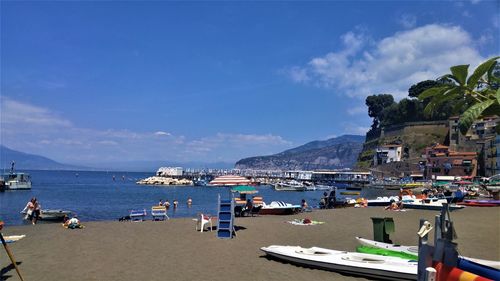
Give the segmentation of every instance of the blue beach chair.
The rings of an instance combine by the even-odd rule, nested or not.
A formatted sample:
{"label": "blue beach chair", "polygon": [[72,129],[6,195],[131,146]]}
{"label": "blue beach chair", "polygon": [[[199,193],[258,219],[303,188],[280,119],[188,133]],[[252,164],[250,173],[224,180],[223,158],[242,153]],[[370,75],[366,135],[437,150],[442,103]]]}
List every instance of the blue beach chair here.
{"label": "blue beach chair", "polygon": [[131,221],[143,221],[147,213],[145,209],[141,210],[131,210],[130,213],[130,217]]}

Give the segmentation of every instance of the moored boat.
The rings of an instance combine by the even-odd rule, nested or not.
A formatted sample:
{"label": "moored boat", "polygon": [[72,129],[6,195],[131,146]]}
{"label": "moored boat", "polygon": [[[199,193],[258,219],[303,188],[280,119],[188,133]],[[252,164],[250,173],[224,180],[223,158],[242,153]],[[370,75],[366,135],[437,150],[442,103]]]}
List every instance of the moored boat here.
{"label": "moored boat", "polygon": [[[412,209],[435,210],[441,210],[443,207],[443,203],[448,203],[447,199],[441,198],[436,198],[414,199],[409,199],[405,200],[405,198],[402,199],[404,208]],[[461,209],[462,209],[466,206],[451,204],[453,205],[449,205],[449,210],[451,211]]]}
{"label": "moored boat", "polygon": [[370,206],[387,206],[391,204],[393,202],[397,202],[399,201],[399,197],[397,196],[391,196],[389,197],[386,196],[382,197],[378,197],[375,199],[368,199],[367,201],[367,205]]}
{"label": "moored boat", "polygon": [[274,245],[261,248],[267,255],[299,265],[329,270],[347,274],[387,280],[417,280],[417,267],[418,263],[415,261],[409,261],[395,257],[391,257],[368,254],[340,251],[321,248],[317,247],[305,248],[298,246],[285,246]]}
{"label": "moored boat", "polygon": [[10,173],[6,173],[2,174],[3,182],[3,189],[6,190],[27,190],[31,189],[31,176],[27,173],[8,172]]}
{"label": "moored boat", "polygon": [[306,186],[300,182],[293,180],[286,182],[281,182],[274,185],[274,189],[277,191],[304,191],[306,190]]}
{"label": "moored boat", "polygon": [[286,203],[282,201],[272,201],[269,205],[264,202],[262,203],[262,207],[259,212],[259,215],[289,215],[298,213],[301,209],[301,205],[293,205],[289,203]]}

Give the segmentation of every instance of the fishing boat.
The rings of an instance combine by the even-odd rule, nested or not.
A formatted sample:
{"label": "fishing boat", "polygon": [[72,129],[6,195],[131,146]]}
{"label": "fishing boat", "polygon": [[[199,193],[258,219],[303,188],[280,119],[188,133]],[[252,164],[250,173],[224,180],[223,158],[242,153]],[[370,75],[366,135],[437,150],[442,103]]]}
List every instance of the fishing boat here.
{"label": "fishing boat", "polygon": [[334,271],[346,274],[354,275],[386,280],[417,280],[417,269],[418,263],[415,261],[409,261],[395,257],[391,257],[351,252],[333,250],[316,247],[307,248],[303,248],[299,246],[285,246],[273,245],[268,247],[262,247],[261,250],[265,252],[269,256],[303,266],[318,268]]}
{"label": "fishing boat", "polygon": [[[403,253],[412,256],[418,257],[418,246],[406,246],[402,245],[385,243],[359,237],[356,237],[356,239],[361,245],[369,247],[374,248],[385,250],[384,255],[388,255],[390,256],[396,253]],[[460,258],[466,260],[470,261],[486,266],[497,269],[500,269],[500,261],[494,261],[460,256]]]}
{"label": "fishing boat", "polygon": [[295,180],[290,180],[292,181],[282,182],[278,183],[274,185],[274,189],[277,191],[304,191],[306,190],[306,186],[300,182]]}
{"label": "fishing boat", "polygon": [[[448,203],[447,199],[441,198],[436,198],[414,199],[407,199],[403,198],[403,204],[404,208],[413,209],[436,210],[441,210],[443,207],[443,203],[447,204]],[[451,204],[453,205],[449,205],[449,210],[451,211],[455,210],[462,209],[466,206]]]}
{"label": "fishing boat", "polygon": [[27,173],[22,173],[14,172],[10,171],[12,172],[2,174],[1,177],[3,180],[3,189],[6,190],[27,190],[31,189],[31,178],[29,174]]}
{"label": "fishing boat", "polygon": [[258,214],[261,215],[289,215],[298,213],[301,209],[301,205],[293,205],[289,203],[286,203],[282,201],[272,201],[269,205],[264,202],[263,201],[262,206]]}

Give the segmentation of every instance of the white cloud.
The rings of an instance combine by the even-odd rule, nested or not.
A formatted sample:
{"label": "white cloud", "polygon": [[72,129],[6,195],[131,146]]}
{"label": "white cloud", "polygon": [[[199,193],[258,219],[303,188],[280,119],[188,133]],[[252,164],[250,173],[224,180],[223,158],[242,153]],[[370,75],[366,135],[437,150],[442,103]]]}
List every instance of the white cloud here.
{"label": "white cloud", "polygon": [[159,136],[171,136],[171,134],[167,132],[162,131],[158,131],[154,133],[154,135]]}
{"label": "white cloud", "polygon": [[69,127],[72,125],[70,121],[62,118],[45,108],[33,106],[28,104],[15,101],[5,97],[0,97],[0,106],[1,110],[0,117],[0,123],[3,128],[10,128],[13,126],[19,126],[27,130],[34,129],[40,126],[53,128],[60,127]]}
{"label": "white cloud", "polygon": [[351,97],[364,98],[369,95],[387,93],[393,94],[397,99],[407,96],[407,91],[410,86],[420,81],[428,79],[434,79],[449,72],[449,67],[458,64],[467,64],[476,65],[484,59],[474,47],[474,43],[470,35],[460,27],[434,24],[428,25],[396,33],[380,40],[375,41],[365,34],[349,32],[340,38],[344,47],[337,51],[311,59],[309,63],[302,67],[295,67],[297,72],[299,71],[311,79],[309,83],[319,86],[332,88]]}
{"label": "white cloud", "polygon": [[414,28],[416,25],[417,19],[415,15],[407,14],[402,14],[398,20],[398,23],[402,26],[407,29]]}
{"label": "white cloud", "polygon": [[346,110],[349,115],[366,114],[367,112],[367,107],[365,106],[355,106],[357,107],[352,107]]}
{"label": "white cloud", "polygon": [[361,126],[357,124],[347,122],[342,124],[344,128],[344,134],[350,134],[361,135],[365,135],[368,130],[369,132],[370,128],[370,127]]}
{"label": "white cloud", "polygon": [[250,155],[259,155],[269,151],[279,152],[290,147],[291,143],[280,136],[269,134],[253,134],[221,133],[196,139],[191,139],[164,131],[139,132],[123,129],[119,130],[115,129],[101,130],[82,128],[74,125],[69,121],[56,115],[48,109],[2,97],[1,102],[1,125],[0,129],[1,143],[13,149],[45,156],[61,162],[77,164],[82,163],[100,163],[104,161],[129,161],[152,160],[187,161],[201,161],[212,162],[216,160],[227,161],[235,161]]}

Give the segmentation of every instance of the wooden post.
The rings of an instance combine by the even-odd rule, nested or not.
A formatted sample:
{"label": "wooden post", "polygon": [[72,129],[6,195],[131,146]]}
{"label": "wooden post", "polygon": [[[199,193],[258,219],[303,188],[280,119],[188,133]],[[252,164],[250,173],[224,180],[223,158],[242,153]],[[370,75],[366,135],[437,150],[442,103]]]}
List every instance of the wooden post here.
{"label": "wooden post", "polygon": [[0,238],[5,250],[11,261],[21,281],[25,281],[24,280],[22,276],[15,260],[7,245],[7,244],[1,232],[0,233]]}

